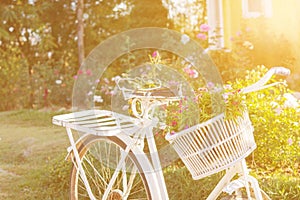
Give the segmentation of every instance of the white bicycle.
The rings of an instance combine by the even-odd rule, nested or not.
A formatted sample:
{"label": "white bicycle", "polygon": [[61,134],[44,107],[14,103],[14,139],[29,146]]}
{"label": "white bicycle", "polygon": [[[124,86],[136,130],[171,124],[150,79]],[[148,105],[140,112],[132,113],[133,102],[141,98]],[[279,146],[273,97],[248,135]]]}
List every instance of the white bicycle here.
{"label": "white bicycle", "polygon": [[[161,165],[152,129],[157,126],[158,121],[152,117],[152,111],[158,105],[166,104],[171,101],[175,101],[179,98],[159,91],[159,87],[155,90],[151,89],[135,91],[120,87],[126,100],[131,98],[133,117],[106,110],[88,110],[54,116],[52,123],[65,127],[71,144],[68,157],[73,163],[71,178],[70,199],[74,200],[83,199],[103,200],[108,199],[143,199],[164,200],[169,199]],[[228,192],[235,199],[243,199],[242,191],[246,191],[247,199],[270,199],[266,193],[261,190],[256,179],[249,175],[245,159],[256,147],[253,135],[253,129],[246,111],[242,117],[238,118],[236,123],[225,119],[223,114],[217,116],[210,120],[174,134],[167,134],[166,138],[172,145],[192,175],[195,180],[203,178],[226,169],[224,176],[206,199],[217,199],[222,192]],[[241,90],[245,93],[257,91],[272,85],[265,85],[274,74],[288,75],[290,70],[280,67],[276,67],[269,70],[263,78],[254,84]],[[80,132],[80,137],[75,141],[75,132]],[[146,148],[150,153],[144,153]],[[233,179],[238,174],[238,178]]]}

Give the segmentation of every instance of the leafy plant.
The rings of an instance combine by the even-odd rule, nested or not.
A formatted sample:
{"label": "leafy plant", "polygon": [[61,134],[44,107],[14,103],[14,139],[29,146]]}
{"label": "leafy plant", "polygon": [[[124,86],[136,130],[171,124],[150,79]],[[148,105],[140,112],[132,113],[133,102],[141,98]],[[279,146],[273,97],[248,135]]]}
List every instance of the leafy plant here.
{"label": "leafy plant", "polygon": [[[273,87],[257,92],[247,94],[245,101],[247,105],[251,120],[255,130],[254,134],[257,145],[257,149],[254,153],[252,158],[254,163],[269,170],[282,169],[287,171],[292,174],[299,174],[300,170],[299,162],[300,160],[300,135],[299,122],[300,116],[299,101],[290,98],[292,92],[283,84],[276,87]],[[247,75],[244,79],[240,79],[236,82],[239,87],[243,87],[251,84],[259,79],[267,70],[267,68],[263,66],[259,66],[254,70],[247,71]],[[272,82],[276,82],[274,78],[269,81]],[[292,100],[294,104],[291,103]]]}

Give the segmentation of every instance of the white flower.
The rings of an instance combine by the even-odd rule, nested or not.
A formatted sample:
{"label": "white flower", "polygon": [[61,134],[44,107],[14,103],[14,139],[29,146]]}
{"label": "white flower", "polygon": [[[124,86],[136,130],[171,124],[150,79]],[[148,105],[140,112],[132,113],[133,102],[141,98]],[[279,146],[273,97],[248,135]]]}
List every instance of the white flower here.
{"label": "white flower", "polygon": [[62,84],[62,80],[59,79],[54,82],[58,85]]}
{"label": "white flower", "polygon": [[102,97],[100,96],[95,95],[94,98],[94,102],[102,103],[103,101]]}
{"label": "white flower", "polygon": [[252,43],[248,41],[245,41],[243,44],[243,46],[251,50],[253,50],[254,47]]}
{"label": "white flower", "polygon": [[104,81],[107,85],[109,82],[108,78],[104,78]]}
{"label": "white flower", "polygon": [[118,76],[116,76],[112,78],[112,81],[118,80],[122,77]]}
{"label": "white flower", "polygon": [[190,40],[189,36],[185,34],[184,33],[181,37],[181,43],[185,44],[184,45],[188,43]]}

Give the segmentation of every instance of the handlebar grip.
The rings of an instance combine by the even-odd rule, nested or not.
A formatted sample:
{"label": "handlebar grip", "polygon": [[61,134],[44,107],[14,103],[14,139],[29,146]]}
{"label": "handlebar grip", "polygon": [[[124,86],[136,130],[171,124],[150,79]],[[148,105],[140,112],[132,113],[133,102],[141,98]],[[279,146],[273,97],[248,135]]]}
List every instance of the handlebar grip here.
{"label": "handlebar grip", "polygon": [[274,73],[274,74],[279,75],[287,76],[290,75],[291,71],[290,73],[290,69],[283,67],[273,67]]}

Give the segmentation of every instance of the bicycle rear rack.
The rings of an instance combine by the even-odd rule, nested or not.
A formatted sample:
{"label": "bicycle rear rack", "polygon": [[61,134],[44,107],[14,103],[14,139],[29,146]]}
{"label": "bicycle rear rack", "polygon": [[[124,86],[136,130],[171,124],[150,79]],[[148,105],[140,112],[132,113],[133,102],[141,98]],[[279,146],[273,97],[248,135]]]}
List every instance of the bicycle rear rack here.
{"label": "bicycle rear rack", "polygon": [[117,134],[121,132],[125,132],[125,133],[130,135],[135,133],[141,127],[143,122],[139,119],[134,118],[124,115],[110,111],[104,110],[87,110],[66,114],[58,115],[53,117],[52,123],[56,125],[61,126],[72,129],[77,131],[96,135],[107,136],[112,136]]}

